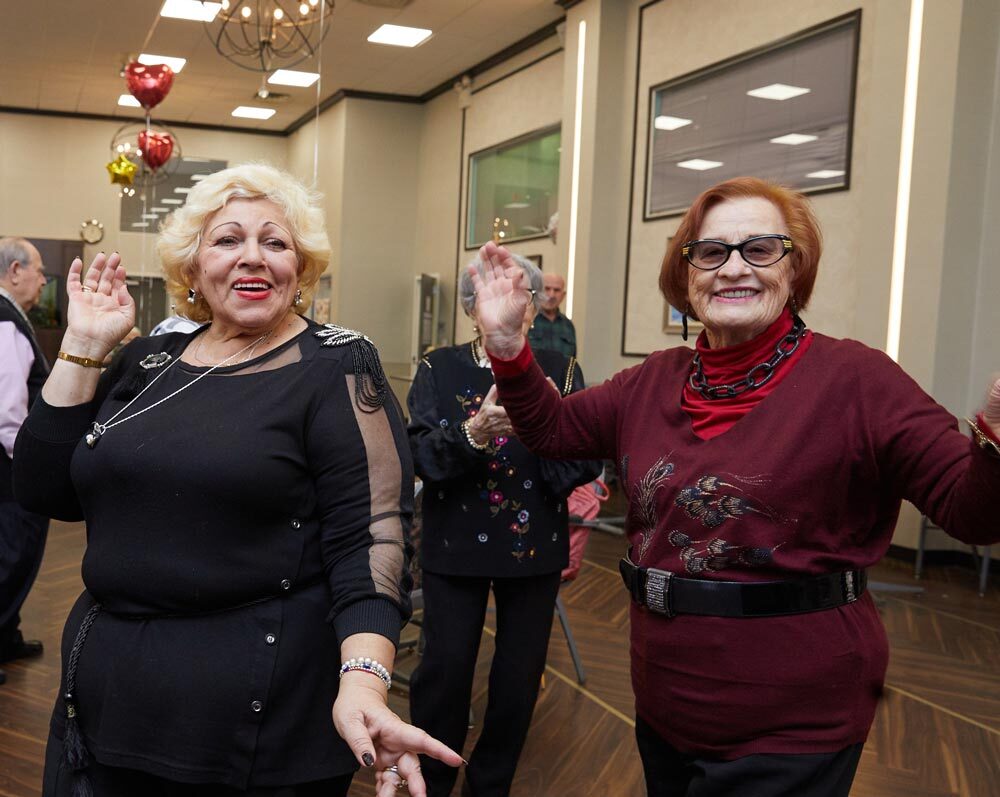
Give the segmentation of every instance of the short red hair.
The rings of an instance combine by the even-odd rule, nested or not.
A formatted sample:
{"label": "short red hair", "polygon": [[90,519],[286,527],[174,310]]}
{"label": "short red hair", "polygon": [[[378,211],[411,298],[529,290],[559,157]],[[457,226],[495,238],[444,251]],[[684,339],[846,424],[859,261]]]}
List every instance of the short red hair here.
{"label": "short red hair", "polygon": [[705,216],[709,209],[727,200],[747,198],[763,198],[774,204],[782,214],[794,247],[789,255],[792,265],[792,275],[790,297],[799,309],[805,309],[812,293],[822,249],[822,235],[812,207],[804,195],[781,185],[755,177],[739,177],[714,185],[697,197],[683,218],[669,245],[661,265],[659,287],[665,298],[672,306],[694,318],[688,299],[688,271],[690,265],[680,252],[686,243],[697,239]]}

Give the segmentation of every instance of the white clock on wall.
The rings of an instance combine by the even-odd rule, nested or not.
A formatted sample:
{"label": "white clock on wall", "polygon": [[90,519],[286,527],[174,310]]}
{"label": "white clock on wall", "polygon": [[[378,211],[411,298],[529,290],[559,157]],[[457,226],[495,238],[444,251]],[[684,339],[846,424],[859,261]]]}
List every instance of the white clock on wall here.
{"label": "white clock on wall", "polygon": [[87,244],[97,244],[104,238],[104,225],[94,218],[81,222],[80,238]]}

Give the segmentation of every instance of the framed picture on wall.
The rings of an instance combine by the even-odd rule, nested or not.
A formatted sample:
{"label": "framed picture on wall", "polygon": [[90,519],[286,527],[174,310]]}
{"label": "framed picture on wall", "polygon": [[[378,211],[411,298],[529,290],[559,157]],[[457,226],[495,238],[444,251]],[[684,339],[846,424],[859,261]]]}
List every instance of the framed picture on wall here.
{"label": "framed picture on wall", "polygon": [[[682,335],[683,329],[682,312],[676,308],[664,301],[664,306],[662,328],[664,333],[671,334]],[[689,338],[695,338],[703,326],[700,322],[689,318],[688,322]]]}
{"label": "framed picture on wall", "polygon": [[466,211],[465,250],[476,249],[491,239],[506,243],[549,236],[549,222],[558,207],[559,167],[561,144],[561,127],[557,125],[540,129],[471,154],[469,160]]}
{"label": "framed picture on wall", "polygon": [[543,269],[543,256],[539,254],[540,255],[525,255],[526,259],[530,261],[537,267],[541,270]]}
{"label": "framed picture on wall", "polygon": [[852,136],[861,10],[650,88],[649,103],[644,221],[682,214],[700,192],[726,179],[746,175],[762,177],[808,193],[844,190],[850,186]]}

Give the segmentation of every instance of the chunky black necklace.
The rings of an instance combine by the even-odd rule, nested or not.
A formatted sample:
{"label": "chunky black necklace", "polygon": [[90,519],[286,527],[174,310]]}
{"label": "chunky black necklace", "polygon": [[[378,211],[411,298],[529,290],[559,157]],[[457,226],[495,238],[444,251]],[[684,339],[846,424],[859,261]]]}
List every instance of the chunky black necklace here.
{"label": "chunky black necklace", "polygon": [[696,353],[692,362],[692,372],[688,381],[689,386],[706,399],[713,400],[736,397],[744,393],[758,388],[770,381],[779,365],[788,358],[797,350],[806,331],[805,323],[796,315],[793,319],[793,324],[789,332],[778,341],[773,355],[766,361],[753,366],[743,378],[733,383],[721,385],[710,385],[705,377],[700,353]]}

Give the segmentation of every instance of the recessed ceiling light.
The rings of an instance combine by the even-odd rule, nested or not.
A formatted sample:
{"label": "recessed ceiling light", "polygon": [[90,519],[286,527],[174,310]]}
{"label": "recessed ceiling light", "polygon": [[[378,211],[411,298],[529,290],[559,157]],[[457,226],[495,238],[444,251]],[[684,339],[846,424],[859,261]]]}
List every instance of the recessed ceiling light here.
{"label": "recessed ceiling light", "polygon": [[770,139],[771,143],[790,145],[794,146],[817,140],[818,136],[806,134],[791,133],[783,136]]}
{"label": "recessed ceiling light", "polygon": [[[141,107],[140,103],[135,97],[130,94],[121,94],[117,103],[119,106],[134,107]],[[123,151],[122,147],[119,151]]]}
{"label": "recessed ceiling light", "polygon": [[258,119],[262,120],[267,119],[274,115],[277,112],[273,109],[248,106],[239,106],[233,110],[231,115],[235,117]]}
{"label": "recessed ceiling light", "polygon": [[171,208],[161,207],[153,207],[152,211],[160,213],[165,213],[170,212]]}
{"label": "recessed ceiling light", "polygon": [[693,159],[681,162],[676,164],[678,167],[688,169],[700,171],[707,170],[719,167],[723,165],[723,162],[712,161],[701,159]]}
{"label": "recessed ceiling light", "polygon": [[157,214],[155,213],[143,213],[145,214],[141,214],[141,218],[146,219],[154,219],[158,218]]}
{"label": "recessed ceiling light", "polygon": [[781,101],[796,97],[811,92],[809,88],[800,87],[779,83],[775,83],[745,92],[750,96],[758,98]]}
{"label": "recessed ceiling light", "polygon": [[384,24],[367,38],[369,42],[396,46],[413,47],[421,43],[432,34],[432,30],[412,27]]}
{"label": "recessed ceiling light", "polygon": [[660,115],[655,118],[654,123],[654,127],[659,130],[670,131],[678,129],[691,124],[693,120],[665,115]]}
{"label": "recessed ceiling light", "polygon": [[165,204],[169,204],[176,205],[183,204],[184,200],[175,198],[162,198],[160,201]]}
{"label": "recessed ceiling light", "polygon": [[164,64],[170,67],[175,74],[180,72],[184,67],[187,59],[153,54],[142,53],[137,58],[138,62],[145,65],[155,65]]}
{"label": "recessed ceiling light", "polygon": [[137,223],[132,223],[131,227],[139,227],[144,228],[150,226],[148,222],[135,222]]}
{"label": "recessed ceiling light", "polygon": [[201,2],[197,0],[165,0],[159,16],[196,21],[212,22],[222,7],[222,2]]}
{"label": "recessed ceiling light", "polygon": [[192,174],[190,178],[192,182],[196,182],[200,181],[204,179],[210,175],[204,174],[197,173],[199,174]]}
{"label": "recessed ceiling light", "polygon": [[806,177],[818,179],[827,179],[837,177],[845,176],[845,171],[841,170],[831,170],[821,170],[806,174]]}
{"label": "recessed ceiling light", "polygon": [[306,87],[310,86],[320,78],[318,73],[295,71],[296,70],[279,69],[272,74],[268,79],[268,83],[279,85]]}
{"label": "recessed ceiling light", "polygon": [[191,187],[183,187],[174,187],[174,193],[180,193],[184,194],[188,193],[192,190]]}

